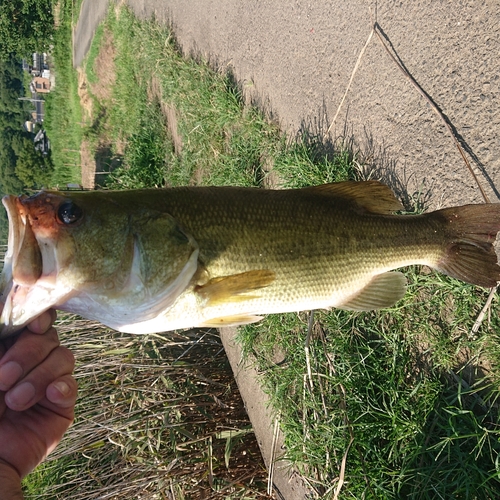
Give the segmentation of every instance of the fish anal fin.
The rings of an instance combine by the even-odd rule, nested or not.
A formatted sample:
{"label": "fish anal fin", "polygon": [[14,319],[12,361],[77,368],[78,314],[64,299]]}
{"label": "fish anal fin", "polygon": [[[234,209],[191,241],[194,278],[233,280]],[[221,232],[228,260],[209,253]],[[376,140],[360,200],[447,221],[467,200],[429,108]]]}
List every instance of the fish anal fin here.
{"label": "fish anal fin", "polygon": [[254,323],[262,320],[264,316],[246,315],[236,315],[230,316],[217,318],[213,318],[202,323],[197,327],[215,328],[220,327],[235,326],[239,326]]}
{"label": "fish anal fin", "polygon": [[335,197],[343,198],[347,201],[353,202],[365,211],[375,214],[389,214],[404,208],[391,189],[386,185],[378,181],[372,180],[370,181],[348,181],[328,184],[312,187],[307,189],[318,194]]}
{"label": "fish anal fin", "polygon": [[358,293],[348,301],[338,307],[342,309],[360,311],[364,311],[380,309],[390,307],[403,297],[406,291],[406,278],[401,272],[388,272],[376,276]]}
{"label": "fish anal fin", "polygon": [[253,293],[262,288],[269,286],[275,280],[275,273],[269,270],[254,270],[242,273],[226,276],[213,278],[206,283],[195,288],[196,292],[207,300],[207,305],[216,305],[229,302],[239,302],[258,297],[258,294]]}

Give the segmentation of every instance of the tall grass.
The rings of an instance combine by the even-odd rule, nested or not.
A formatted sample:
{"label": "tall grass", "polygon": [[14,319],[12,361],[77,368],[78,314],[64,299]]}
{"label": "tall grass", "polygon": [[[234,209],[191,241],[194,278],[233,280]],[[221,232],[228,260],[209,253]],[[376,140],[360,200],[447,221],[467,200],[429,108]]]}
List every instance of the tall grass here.
{"label": "tall grass", "polygon": [[[98,102],[99,109],[105,108],[103,121],[95,132],[99,135],[106,134],[112,143],[126,144],[121,167],[110,173],[105,187],[117,188],[161,186],[165,185],[206,184],[259,186],[262,181],[261,163],[264,156],[282,148],[282,140],[278,129],[265,121],[262,114],[251,108],[244,109],[240,93],[231,76],[213,71],[208,66],[182,58],[167,30],[152,23],[141,23],[126,10],[121,10],[117,16],[111,13],[106,26],[112,33],[116,54],[115,61],[116,81],[111,102]],[[92,80],[92,65],[90,60],[87,65]]]}
{"label": "tall grass", "polygon": [[78,95],[78,84],[76,72],[72,65],[72,26],[73,6],[70,0],[60,0],[59,24],[54,37],[54,46],[51,53],[52,65],[51,70],[55,72],[56,86],[45,98],[45,116],[43,125],[51,142],[52,159],[54,163],[55,170],[51,181],[52,185],[59,185],[63,186],[67,183],[81,183],[80,156],[80,146],[83,134],[81,125],[82,115]]}

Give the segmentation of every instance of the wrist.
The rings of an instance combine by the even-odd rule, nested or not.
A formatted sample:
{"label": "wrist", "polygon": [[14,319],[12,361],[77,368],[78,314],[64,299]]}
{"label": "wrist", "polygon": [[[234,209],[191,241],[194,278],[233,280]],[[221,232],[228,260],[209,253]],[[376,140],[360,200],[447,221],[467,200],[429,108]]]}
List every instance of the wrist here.
{"label": "wrist", "polygon": [[15,469],[11,466],[7,464],[0,461],[0,500],[23,500],[23,496],[21,484],[21,479],[19,475]]}

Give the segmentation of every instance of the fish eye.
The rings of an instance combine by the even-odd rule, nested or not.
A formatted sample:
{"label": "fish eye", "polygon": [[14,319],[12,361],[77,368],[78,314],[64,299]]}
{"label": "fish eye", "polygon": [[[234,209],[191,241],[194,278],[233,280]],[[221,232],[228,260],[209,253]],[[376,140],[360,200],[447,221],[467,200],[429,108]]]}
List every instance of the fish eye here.
{"label": "fish eye", "polygon": [[76,223],[83,217],[83,213],[82,209],[72,202],[70,201],[60,205],[59,209],[57,214],[59,221],[67,225]]}

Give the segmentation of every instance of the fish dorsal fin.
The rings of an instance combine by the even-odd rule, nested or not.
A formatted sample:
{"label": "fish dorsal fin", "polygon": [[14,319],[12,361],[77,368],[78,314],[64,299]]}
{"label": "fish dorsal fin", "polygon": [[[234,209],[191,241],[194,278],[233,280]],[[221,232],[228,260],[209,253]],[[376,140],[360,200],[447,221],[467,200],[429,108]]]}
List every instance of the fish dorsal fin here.
{"label": "fish dorsal fin", "polygon": [[390,307],[403,297],[406,291],[406,278],[401,272],[388,272],[376,276],[363,289],[347,302],[338,307],[339,308],[358,311],[364,311],[380,309]]}
{"label": "fish dorsal fin", "polygon": [[389,214],[404,208],[391,189],[386,185],[378,181],[373,180],[369,181],[348,181],[317,186],[305,189],[318,194],[340,198],[344,198],[346,201],[354,203],[366,211],[375,214]]}
{"label": "fish dorsal fin", "polygon": [[207,305],[215,305],[230,302],[238,302],[258,297],[254,292],[271,284],[275,278],[275,273],[269,270],[264,269],[262,270],[254,270],[242,273],[226,276],[213,278],[205,284],[196,287],[195,291],[207,300]]}
{"label": "fish dorsal fin", "polygon": [[246,315],[236,315],[234,316],[230,316],[215,318],[210,319],[205,321],[201,324],[197,327],[213,328],[233,326],[239,326],[254,323],[262,320],[264,316]]}

